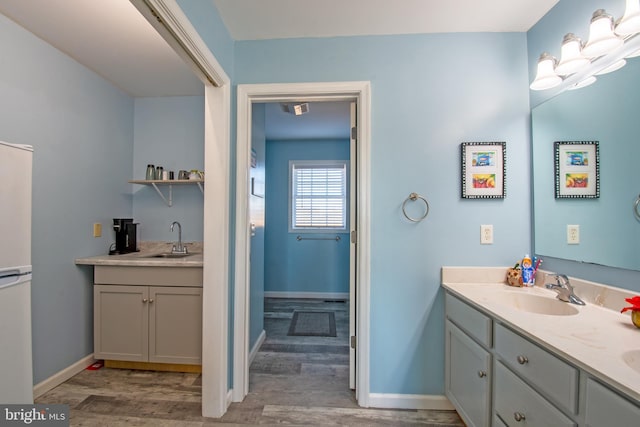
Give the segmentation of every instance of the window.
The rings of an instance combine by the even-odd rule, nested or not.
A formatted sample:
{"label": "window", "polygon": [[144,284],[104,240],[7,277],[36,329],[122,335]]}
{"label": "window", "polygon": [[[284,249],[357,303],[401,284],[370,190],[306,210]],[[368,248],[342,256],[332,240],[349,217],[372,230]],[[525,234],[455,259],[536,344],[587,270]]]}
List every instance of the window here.
{"label": "window", "polygon": [[301,231],[308,230],[316,232],[329,231],[347,231],[347,161],[295,161],[290,161],[290,231]]}

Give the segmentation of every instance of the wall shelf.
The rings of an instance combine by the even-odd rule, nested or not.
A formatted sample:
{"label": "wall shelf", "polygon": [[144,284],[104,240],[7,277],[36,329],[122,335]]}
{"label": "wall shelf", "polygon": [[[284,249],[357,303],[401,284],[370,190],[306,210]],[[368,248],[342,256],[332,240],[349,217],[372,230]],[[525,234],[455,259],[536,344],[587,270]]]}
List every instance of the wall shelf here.
{"label": "wall shelf", "polygon": [[[202,194],[204,194],[203,186],[205,181],[201,179],[199,180],[131,180],[127,182],[134,184],[152,186],[163,200],[167,206],[171,207],[173,204],[172,195],[173,185],[198,185],[199,188]],[[167,196],[163,193],[160,187],[168,187],[168,192]]]}

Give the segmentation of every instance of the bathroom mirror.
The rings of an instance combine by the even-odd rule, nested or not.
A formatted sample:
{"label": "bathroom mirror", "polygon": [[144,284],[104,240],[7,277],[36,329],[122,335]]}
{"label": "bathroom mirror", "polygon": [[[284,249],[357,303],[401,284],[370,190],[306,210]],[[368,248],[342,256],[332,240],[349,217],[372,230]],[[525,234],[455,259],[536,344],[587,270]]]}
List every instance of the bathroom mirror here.
{"label": "bathroom mirror", "polygon": [[[532,112],[532,142],[535,252],[540,255],[640,271],[640,222],[634,214],[634,204],[640,195],[640,86],[637,81],[640,74],[640,58],[627,59],[627,65],[616,72],[599,76],[593,85],[581,89],[565,91],[534,108]],[[556,198],[554,183],[554,141],[599,141],[600,191],[598,198]],[[568,227],[574,232],[577,224],[579,244],[568,244]]]}

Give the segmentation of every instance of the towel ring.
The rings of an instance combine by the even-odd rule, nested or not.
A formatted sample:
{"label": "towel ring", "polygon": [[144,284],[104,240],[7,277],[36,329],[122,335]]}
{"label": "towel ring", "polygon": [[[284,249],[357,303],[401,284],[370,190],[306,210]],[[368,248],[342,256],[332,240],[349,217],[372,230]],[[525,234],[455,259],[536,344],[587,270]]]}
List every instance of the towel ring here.
{"label": "towel ring", "polygon": [[[402,211],[405,217],[409,220],[413,222],[420,222],[428,216],[430,207],[428,202],[425,198],[418,194],[413,191],[405,200],[402,205]],[[425,212],[421,217],[417,218],[413,218],[408,215],[406,211],[406,206],[407,202],[411,201],[415,201],[419,199],[422,200],[426,207]],[[640,195],[639,197],[639,203],[640,201]]]}
{"label": "towel ring", "polygon": [[640,195],[639,195],[634,203],[634,214],[637,220],[638,219],[640,222],[640,213],[639,209],[640,205]]}

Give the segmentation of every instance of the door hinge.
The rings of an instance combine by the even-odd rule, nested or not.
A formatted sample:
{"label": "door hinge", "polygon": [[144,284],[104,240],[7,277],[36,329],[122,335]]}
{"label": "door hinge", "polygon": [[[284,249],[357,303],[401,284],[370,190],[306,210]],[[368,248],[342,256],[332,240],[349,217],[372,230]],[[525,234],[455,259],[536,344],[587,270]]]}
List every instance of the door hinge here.
{"label": "door hinge", "polygon": [[357,242],[357,231],[355,230],[353,230],[350,235],[351,243],[356,244]]}
{"label": "door hinge", "polygon": [[350,346],[352,349],[356,349],[356,345],[357,339],[356,341],[356,336],[351,336],[350,339]]}
{"label": "door hinge", "polygon": [[355,126],[351,128],[351,139],[356,140],[357,138],[357,127]]}

